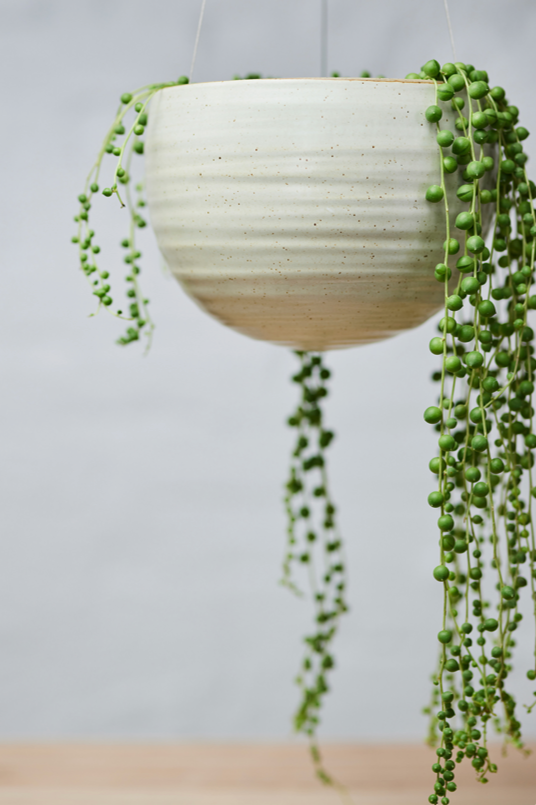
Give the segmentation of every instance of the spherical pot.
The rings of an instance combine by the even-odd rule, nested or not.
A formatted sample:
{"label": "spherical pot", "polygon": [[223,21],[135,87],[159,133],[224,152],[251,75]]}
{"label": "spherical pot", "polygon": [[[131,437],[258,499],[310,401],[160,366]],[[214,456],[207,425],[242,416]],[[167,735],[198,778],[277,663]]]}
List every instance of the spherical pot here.
{"label": "spherical pot", "polygon": [[[225,324],[248,336],[302,349],[323,350],[372,342],[421,324],[443,304],[444,287],[434,279],[434,265],[444,259],[445,205],[424,200],[427,186],[440,183],[440,158],[433,124],[428,123],[423,112],[436,98],[431,81],[338,78],[243,80],[177,86],[159,91],[152,102],[146,148],[146,177],[150,215],[159,246],[168,265],[188,294],[206,311]],[[450,197],[451,231],[456,214],[467,207],[454,197],[462,171],[446,177]],[[455,111],[444,103],[441,127],[454,130]]]}

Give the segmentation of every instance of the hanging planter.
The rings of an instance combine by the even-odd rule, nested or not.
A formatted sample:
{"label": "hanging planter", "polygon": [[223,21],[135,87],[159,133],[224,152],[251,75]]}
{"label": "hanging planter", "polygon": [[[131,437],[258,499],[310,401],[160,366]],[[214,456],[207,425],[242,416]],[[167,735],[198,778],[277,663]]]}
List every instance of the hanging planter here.
{"label": "hanging planter", "polygon": [[[429,81],[332,78],[232,81],[171,87],[158,93],[153,102],[146,146],[146,179],[151,222],[166,263],[188,294],[208,313],[245,335],[305,350],[323,350],[376,341],[421,324],[442,306],[444,291],[430,271],[430,263],[442,250],[444,238],[444,209],[425,200],[425,189],[437,181],[438,152],[422,111],[435,101],[435,86]],[[451,228],[465,204],[455,196],[462,177],[459,173],[446,176],[447,191],[455,198],[450,211]],[[456,112],[445,103],[442,127],[455,133]]]}
{"label": "hanging planter", "polygon": [[[135,154],[143,154],[149,102],[153,99],[147,142],[147,186],[152,220],[162,254],[189,295],[206,311],[243,334],[297,348],[299,403],[287,423],[297,432],[285,497],[288,525],[282,582],[298,594],[303,576],[310,584],[315,615],[297,680],[302,696],[294,718],[296,730],[309,737],[317,776],[331,784],[315,742],[320,710],[335,661],[331,647],[347,603],[344,551],[327,472],[326,451],[335,436],[325,425],[322,404],[330,375],[321,353],[328,349],[372,342],[422,323],[441,306],[444,314],[428,347],[440,363],[432,378],[440,384],[437,399],[424,410],[424,419],[437,430],[437,454],[428,463],[435,488],[422,491],[437,511],[438,563],[431,572],[442,589],[438,666],[434,675],[429,740],[437,748],[431,804],[449,805],[458,764],[468,759],[482,782],[498,770],[486,747],[490,722],[518,749],[523,746],[515,699],[509,691],[516,632],[523,621],[520,602],[527,592],[536,615],[536,541],[532,513],[535,436],[533,399],[536,361],[528,312],[536,307],[536,295],[532,295],[536,249],[536,185],[528,178],[523,143],[528,135],[500,85],[489,89],[488,74],[462,62],[440,66],[434,59],[404,80],[320,79],[253,80],[190,85],[187,78],[126,93],[79,199],[76,236],[81,268],[101,308],[128,322],[122,346],[152,335],[153,326],[139,280],[141,272],[137,233],[146,226],[144,185],[133,180]],[[127,310],[114,306],[109,270],[103,268],[89,217],[105,154],[117,157],[110,184],[101,191],[128,208],[129,230],[122,243],[127,271]],[[484,597],[483,579],[490,574],[496,593],[492,609]],[[536,681],[536,665],[525,672],[529,681]]]}

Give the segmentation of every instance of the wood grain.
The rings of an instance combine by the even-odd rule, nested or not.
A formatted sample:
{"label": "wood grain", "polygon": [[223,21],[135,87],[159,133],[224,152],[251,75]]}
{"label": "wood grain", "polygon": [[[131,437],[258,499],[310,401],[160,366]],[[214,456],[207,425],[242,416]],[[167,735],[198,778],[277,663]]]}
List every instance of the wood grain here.
{"label": "wood grain", "polygon": [[[181,744],[121,745],[86,744],[51,745],[0,745],[0,805],[339,805],[341,800],[337,793],[318,784],[313,777],[305,747],[296,745]],[[430,768],[434,755],[427,747],[408,745],[364,745],[343,744],[325,746],[326,764],[336,777],[348,787],[354,805],[414,805],[427,802],[432,776]],[[476,783],[470,766],[461,767],[456,775],[460,790],[450,799],[453,805],[536,805],[536,764],[533,756],[526,757],[512,750],[503,758],[500,747],[492,747],[493,756],[500,773],[485,786]]]}

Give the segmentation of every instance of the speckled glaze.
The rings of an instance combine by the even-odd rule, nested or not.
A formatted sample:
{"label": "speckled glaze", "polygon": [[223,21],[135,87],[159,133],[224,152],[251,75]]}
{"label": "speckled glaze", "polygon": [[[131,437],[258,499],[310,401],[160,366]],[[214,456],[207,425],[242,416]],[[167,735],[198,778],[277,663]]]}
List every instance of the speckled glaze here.
{"label": "speckled glaze", "polygon": [[[324,350],[377,341],[422,323],[441,306],[444,289],[434,278],[434,264],[443,260],[444,205],[425,202],[426,186],[439,182],[439,157],[434,125],[427,123],[423,111],[436,100],[431,81],[340,79],[274,79],[193,84],[161,90],[152,101],[146,151],[147,191],[151,218],[160,248],[172,273],[202,309],[242,334],[296,348]],[[455,112],[445,103],[441,127],[454,129]],[[462,179],[459,171],[446,179],[453,191]],[[465,206],[456,201],[451,208],[451,222]]]}

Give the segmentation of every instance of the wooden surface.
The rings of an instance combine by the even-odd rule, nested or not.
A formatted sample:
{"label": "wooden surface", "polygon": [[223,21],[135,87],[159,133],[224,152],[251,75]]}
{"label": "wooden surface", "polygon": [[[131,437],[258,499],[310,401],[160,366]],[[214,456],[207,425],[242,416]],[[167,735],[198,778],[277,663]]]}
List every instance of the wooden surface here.
{"label": "wooden surface", "polygon": [[[95,744],[45,745],[0,745],[0,805],[337,805],[342,802],[338,794],[318,784],[313,777],[306,750],[301,746],[272,745],[194,744],[109,745]],[[435,754],[424,746],[398,745],[346,745],[326,745],[324,752],[328,767],[348,788],[354,805],[416,805],[427,802],[433,780],[430,768]],[[509,749],[508,757],[502,757],[500,747],[493,747],[492,754],[500,769],[487,786],[477,784],[469,764],[458,771],[459,790],[450,798],[453,805],[536,805],[536,760]]]}

